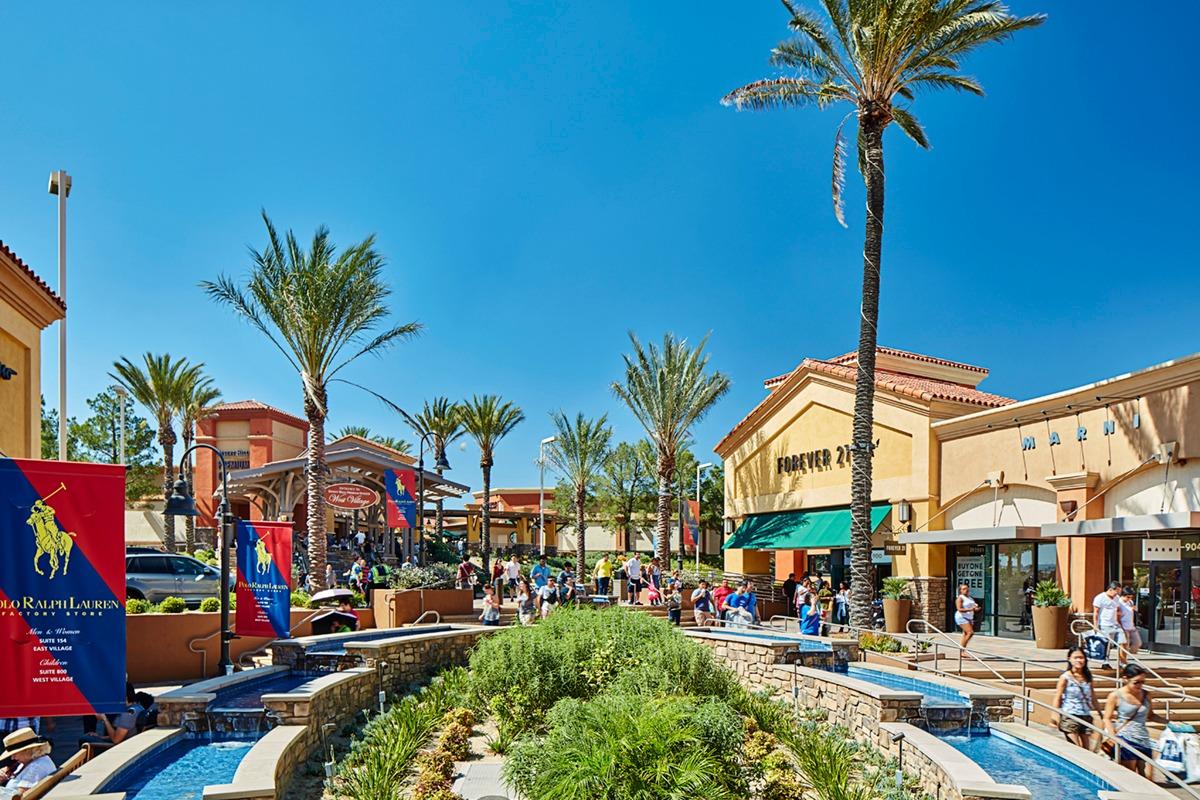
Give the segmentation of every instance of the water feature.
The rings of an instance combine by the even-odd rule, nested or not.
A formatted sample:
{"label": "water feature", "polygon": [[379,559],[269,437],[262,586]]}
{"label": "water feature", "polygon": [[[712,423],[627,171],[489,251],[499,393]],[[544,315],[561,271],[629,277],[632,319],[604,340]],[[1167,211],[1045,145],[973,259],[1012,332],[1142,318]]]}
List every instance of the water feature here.
{"label": "water feature", "polygon": [[1081,767],[1059,756],[999,731],[992,730],[988,733],[939,737],[979,765],[997,782],[1025,785],[1033,798],[1054,798],[1058,800],[1093,800],[1099,791],[1114,790],[1113,786]]}
{"label": "water feature", "polygon": [[847,673],[849,677],[884,687],[901,691],[917,692],[924,696],[923,705],[927,708],[962,707],[970,708],[971,702],[969,698],[955,689],[930,682],[857,666],[850,666]]}
{"label": "water feature", "polygon": [[453,631],[453,626],[444,626],[423,626],[419,627],[333,634],[328,634],[291,641],[300,643],[304,649],[301,659],[297,661],[307,671],[313,673],[325,673],[337,671],[362,664],[358,655],[350,656],[345,648],[348,643],[368,642],[398,638],[406,636]]}
{"label": "water feature", "polygon": [[219,741],[195,738],[181,740],[137,762],[103,787],[104,792],[124,792],[127,800],[200,800],[205,785],[227,783],[231,781],[239,765],[255,741],[246,739],[234,739]]}
{"label": "water feature", "polygon": [[265,676],[240,682],[218,690],[206,710],[208,732],[219,734],[252,734],[272,728],[278,721],[269,717],[261,698],[263,694],[286,693],[295,690],[312,679],[310,675],[293,671],[285,673],[273,672]]}
{"label": "water feature", "polygon": [[769,632],[758,630],[724,627],[713,629],[709,631],[699,630],[720,635],[729,635],[741,638],[751,638],[775,641],[794,645],[803,650],[811,650],[828,651],[832,649],[831,645],[826,642],[802,636],[794,633],[774,632]]}

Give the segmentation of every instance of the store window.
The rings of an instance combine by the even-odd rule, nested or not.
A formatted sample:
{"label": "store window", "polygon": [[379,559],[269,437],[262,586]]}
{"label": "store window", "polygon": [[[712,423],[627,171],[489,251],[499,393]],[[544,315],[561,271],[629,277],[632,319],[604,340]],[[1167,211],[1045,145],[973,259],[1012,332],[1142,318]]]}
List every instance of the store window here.
{"label": "store window", "polygon": [[992,566],[994,545],[955,545],[952,549],[954,564],[953,586],[950,592],[950,615],[952,620],[954,601],[960,585],[966,583],[970,588],[970,594],[980,607],[976,615],[976,633],[991,634],[994,611],[992,604]]}
{"label": "store window", "polygon": [[1031,611],[1033,591],[1035,583],[1035,544],[1030,542],[1011,542],[997,545],[996,584],[996,598],[997,632],[999,636],[1014,638],[1029,638],[1032,627]]}

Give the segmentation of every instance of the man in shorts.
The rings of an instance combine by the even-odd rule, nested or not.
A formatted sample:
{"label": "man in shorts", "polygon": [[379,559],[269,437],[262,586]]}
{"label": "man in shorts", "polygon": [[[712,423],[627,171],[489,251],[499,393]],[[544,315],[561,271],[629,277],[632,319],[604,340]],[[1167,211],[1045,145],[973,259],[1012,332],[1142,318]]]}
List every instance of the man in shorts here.
{"label": "man in shorts", "polygon": [[630,605],[641,605],[640,600],[640,592],[642,588],[642,569],[640,560],[635,552],[624,565],[624,569],[629,587]]}
{"label": "man in shorts", "polygon": [[1117,581],[1111,581],[1105,591],[1095,596],[1092,602],[1095,615],[1095,624],[1099,632],[1118,647],[1118,659],[1124,664],[1125,656],[1123,646],[1126,642],[1125,634],[1121,627],[1119,620],[1121,584]]}

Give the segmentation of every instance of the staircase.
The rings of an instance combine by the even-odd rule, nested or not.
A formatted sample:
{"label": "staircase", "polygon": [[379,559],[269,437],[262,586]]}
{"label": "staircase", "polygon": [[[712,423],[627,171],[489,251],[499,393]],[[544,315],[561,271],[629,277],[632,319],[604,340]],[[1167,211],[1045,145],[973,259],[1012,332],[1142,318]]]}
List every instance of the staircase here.
{"label": "staircase", "polygon": [[[479,624],[479,616],[483,609],[477,600],[477,609],[472,615],[446,615],[440,620],[444,623],[469,624]],[[500,625],[504,626],[518,624],[516,605],[511,601],[506,600],[501,608]],[[665,606],[620,606],[623,608],[667,620],[667,610]],[[694,617],[690,610],[684,610],[681,620],[681,627],[695,627]]]}

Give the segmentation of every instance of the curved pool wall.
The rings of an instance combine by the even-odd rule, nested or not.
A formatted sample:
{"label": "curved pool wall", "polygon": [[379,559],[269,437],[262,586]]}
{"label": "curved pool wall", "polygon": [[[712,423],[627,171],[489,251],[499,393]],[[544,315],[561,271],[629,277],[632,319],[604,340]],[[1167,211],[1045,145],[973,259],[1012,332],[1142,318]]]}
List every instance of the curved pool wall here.
{"label": "curved pool wall", "polygon": [[329,672],[361,665],[361,655],[348,649],[349,644],[389,641],[395,639],[449,632],[466,628],[481,627],[434,624],[385,629],[316,635],[275,641],[268,647],[273,665],[285,665],[299,671],[312,673]]}
{"label": "curved pool wall", "polygon": [[718,659],[724,662],[745,681],[752,683],[766,678],[777,665],[795,664],[834,671],[844,672],[850,662],[858,660],[859,650],[857,640],[809,636],[783,631],[768,631],[755,629],[714,627],[682,628],[685,636],[710,648]]}
{"label": "curved pool wall", "polygon": [[106,793],[123,793],[126,800],[201,800],[205,784],[232,780],[239,766],[254,744],[245,740],[213,740],[197,738],[183,738],[160,750],[139,759],[137,769],[126,770],[100,788]]}

